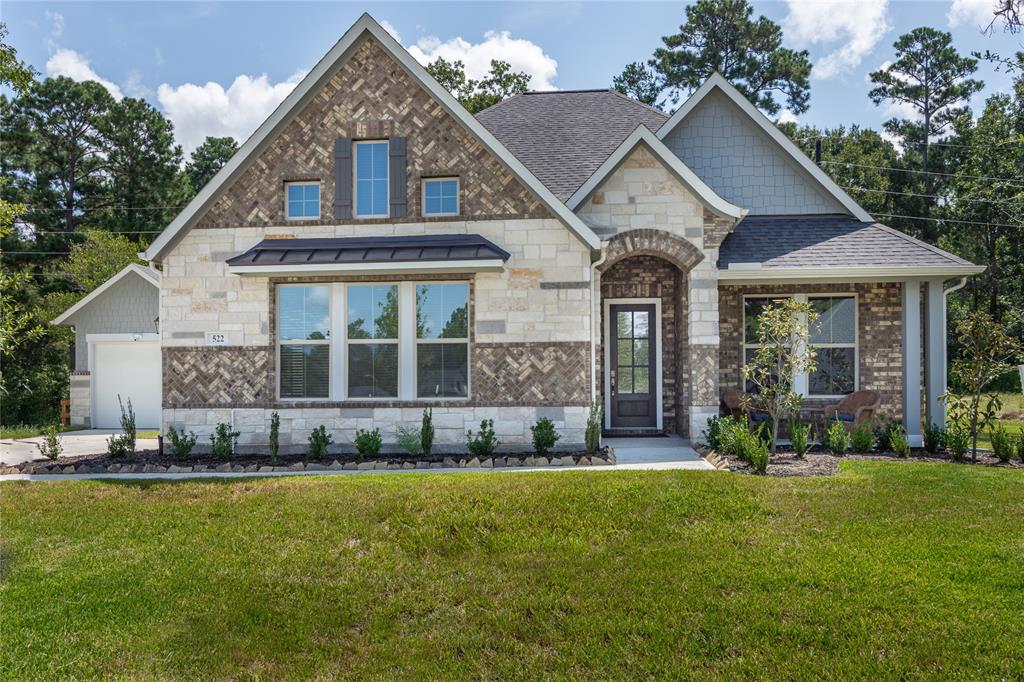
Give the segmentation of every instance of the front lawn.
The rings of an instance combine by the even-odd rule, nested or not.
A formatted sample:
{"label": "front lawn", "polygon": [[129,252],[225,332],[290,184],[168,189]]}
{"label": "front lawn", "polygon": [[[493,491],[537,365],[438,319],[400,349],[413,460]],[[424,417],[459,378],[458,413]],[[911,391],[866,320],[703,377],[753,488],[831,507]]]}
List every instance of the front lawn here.
{"label": "front lawn", "polygon": [[940,464],[846,461],[836,477],[771,479],[716,472],[592,472],[337,476],[193,482],[21,482],[0,484],[2,583],[0,590],[0,678],[118,677],[179,678],[377,677],[382,678],[692,677],[715,678],[1024,678],[1021,618],[1024,608],[1024,471]]}

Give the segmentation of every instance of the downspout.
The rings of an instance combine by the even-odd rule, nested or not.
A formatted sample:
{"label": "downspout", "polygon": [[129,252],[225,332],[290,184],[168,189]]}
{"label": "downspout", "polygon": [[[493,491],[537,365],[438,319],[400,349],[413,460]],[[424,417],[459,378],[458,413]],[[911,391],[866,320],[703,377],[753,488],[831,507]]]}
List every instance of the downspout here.
{"label": "downspout", "polygon": [[[600,323],[602,311],[602,303],[600,299],[600,287],[598,282],[599,274],[597,269],[606,261],[607,255],[605,247],[606,242],[602,242],[599,258],[592,262],[591,285],[591,375],[592,379],[591,386],[591,401],[592,405],[598,398],[598,380],[603,382],[603,378],[597,377],[596,340],[601,331]],[[608,416],[604,414],[602,421],[602,431]],[[604,408],[603,402],[600,407]]]}

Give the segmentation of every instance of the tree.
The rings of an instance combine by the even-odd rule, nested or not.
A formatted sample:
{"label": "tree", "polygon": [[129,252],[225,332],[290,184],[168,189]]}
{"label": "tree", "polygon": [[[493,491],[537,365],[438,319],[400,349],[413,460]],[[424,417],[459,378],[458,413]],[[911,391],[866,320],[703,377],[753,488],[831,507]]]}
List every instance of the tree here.
{"label": "tree", "polygon": [[997,21],[1001,21],[1005,30],[1011,33],[1018,33],[1024,26],[1024,20],[1022,20],[1022,14],[1024,14],[1024,0],[997,0],[993,13],[994,14],[993,21],[986,30],[991,31],[993,26]]}
{"label": "tree", "polygon": [[225,137],[218,137],[208,136],[193,152],[185,167],[185,171],[193,194],[198,193],[238,150],[238,144],[235,139],[229,136]]}
{"label": "tree", "polygon": [[6,43],[8,30],[5,22],[0,22],[0,84],[9,86],[18,93],[23,93],[29,90],[34,80],[35,70],[17,58],[17,50]]}
{"label": "tree", "polygon": [[767,304],[757,318],[755,330],[759,345],[753,360],[742,368],[743,378],[755,385],[754,395],[745,394],[743,399],[747,407],[753,405],[769,414],[772,420],[771,441],[771,453],[775,454],[779,423],[783,417],[797,413],[801,405],[802,397],[794,391],[794,374],[812,372],[815,368],[816,353],[808,343],[810,335],[809,330],[817,323],[817,314],[808,302],[799,302],[791,297],[778,302]]}
{"label": "tree", "polygon": [[656,105],[658,97],[664,88],[661,78],[650,68],[641,62],[634,62],[627,65],[621,74],[613,78],[613,89],[634,99],[652,106]]}
{"label": "tree", "polygon": [[464,63],[459,60],[450,62],[439,56],[435,61],[426,66],[426,70],[444,87],[471,113],[475,114],[507,98],[527,91],[532,76],[524,72],[512,72],[510,63],[500,60],[490,60],[490,74],[480,81],[467,78]]}
{"label": "tree", "polygon": [[782,107],[775,99],[776,92],[783,96],[786,107],[794,113],[804,113],[809,107],[809,79],[811,67],[807,51],[796,51],[782,47],[782,31],[779,25],[765,17],[751,18],[753,11],[747,0],[698,0],[685,8],[686,22],[680,26],[680,33],[662,37],[664,47],[657,48],[649,63],[660,77],[665,87],[670,89],[672,103],[678,103],[682,91],[691,92],[716,71],[720,73],[759,108],[771,115],[777,115]]}

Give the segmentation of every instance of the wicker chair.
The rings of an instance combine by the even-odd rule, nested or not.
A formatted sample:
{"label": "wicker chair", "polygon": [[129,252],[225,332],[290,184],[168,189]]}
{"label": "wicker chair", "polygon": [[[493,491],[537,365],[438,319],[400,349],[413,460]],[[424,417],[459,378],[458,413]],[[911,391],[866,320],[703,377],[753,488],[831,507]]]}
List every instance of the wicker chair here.
{"label": "wicker chair", "polygon": [[741,418],[745,415],[749,417],[751,421],[756,423],[768,420],[769,416],[766,412],[752,408],[744,408],[742,402],[744,392],[739,389],[729,389],[722,395],[722,402],[726,409],[727,414],[737,419]]}
{"label": "wicker chair", "polygon": [[823,410],[826,423],[836,418],[849,430],[864,421],[870,421],[878,411],[880,404],[880,396],[877,392],[868,390],[861,390],[848,395],[836,404],[827,406]]}

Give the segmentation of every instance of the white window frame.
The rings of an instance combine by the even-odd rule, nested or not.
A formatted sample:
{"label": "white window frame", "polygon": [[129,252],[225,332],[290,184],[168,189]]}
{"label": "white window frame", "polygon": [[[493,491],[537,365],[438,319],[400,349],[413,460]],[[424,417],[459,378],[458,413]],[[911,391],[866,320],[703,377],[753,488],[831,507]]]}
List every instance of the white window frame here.
{"label": "white window frame", "polygon": [[[449,401],[468,400],[471,391],[470,350],[469,326],[471,317],[470,302],[470,282],[466,280],[437,280],[433,281],[419,281],[413,282],[412,293],[412,304],[413,308],[412,321],[412,337],[414,342],[412,352],[412,391],[416,400],[431,401]],[[446,284],[462,284],[466,286],[467,294],[467,336],[463,338],[452,338],[422,339],[418,338],[416,326],[415,293],[417,286],[443,285]],[[464,344],[466,348],[467,364],[467,396],[418,396],[418,349],[420,344],[426,345],[449,344]]]}
{"label": "white window frame", "polygon": [[[449,217],[461,215],[461,182],[459,176],[442,176],[440,177],[425,177],[421,179],[421,212],[424,217]],[[453,180],[456,184],[456,207],[454,212],[446,212],[428,213],[426,209],[426,192],[427,184],[431,182],[444,182]]]}
{"label": "white window frame", "polygon": [[[334,290],[330,283],[284,283],[276,285],[275,298],[275,365],[277,369],[276,386],[276,395],[278,400],[284,402],[320,402],[331,399],[333,370],[335,359],[333,348],[335,344],[333,331],[335,326],[334,307]],[[282,342],[280,321],[281,309],[281,290],[287,288],[311,288],[314,287],[328,287],[328,311],[329,315],[328,338],[324,340],[314,339],[286,340]],[[282,397],[281,392],[281,349],[282,345],[327,345],[329,357],[328,366],[328,395],[324,397],[314,396]]]}
{"label": "white window frame", "polygon": [[[314,181],[288,181],[284,183],[284,211],[285,219],[289,221],[299,221],[320,220],[322,216],[322,190],[320,180]],[[313,217],[301,216],[289,216],[289,201],[288,194],[290,186],[315,186],[318,188],[317,205],[317,216]]]}
{"label": "white window frame", "polygon": [[[345,371],[343,378],[343,390],[341,394],[347,399],[353,401],[384,402],[401,400],[404,394],[405,383],[403,375],[404,365],[409,363],[403,361],[403,331],[405,327],[403,318],[407,316],[406,307],[403,299],[402,282],[354,282],[344,283],[343,292],[345,311],[342,325],[344,329],[344,341]],[[392,286],[396,287],[398,298],[398,320],[397,339],[354,339],[348,337],[348,298],[349,288],[363,286],[388,287]],[[386,345],[396,345],[398,362],[397,373],[397,388],[395,396],[349,396],[349,370],[350,359],[349,346],[354,345]]]}
{"label": "white window frame", "polygon": [[[855,339],[853,344],[854,352],[854,392],[859,390],[859,298],[856,292],[812,292],[808,293],[776,294],[752,294],[742,296],[740,321],[741,333],[740,356],[740,368],[746,365],[746,352],[750,349],[757,349],[760,344],[746,340],[745,304],[748,299],[783,299],[790,298],[801,303],[807,303],[814,298],[852,298],[854,302],[854,321]],[[810,395],[809,390],[809,372],[795,372],[793,376],[794,391],[805,399],[810,400],[834,399],[843,398],[846,394],[820,394]],[[851,344],[844,343],[840,344],[811,344],[816,348],[837,347],[848,348]],[[746,389],[746,384],[741,375],[742,389]]]}
{"label": "white window frame", "polygon": [[[352,189],[353,217],[357,219],[363,219],[386,218],[390,216],[390,142],[386,139],[374,139],[357,141],[353,143],[352,166]],[[368,145],[378,145],[383,144],[386,150],[385,157],[387,161],[387,170],[385,174],[386,191],[385,212],[380,214],[361,213],[359,208],[358,193],[358,184],[359,180],[358,171],[358,147]]]}

